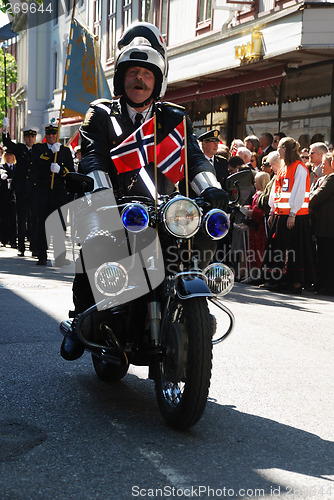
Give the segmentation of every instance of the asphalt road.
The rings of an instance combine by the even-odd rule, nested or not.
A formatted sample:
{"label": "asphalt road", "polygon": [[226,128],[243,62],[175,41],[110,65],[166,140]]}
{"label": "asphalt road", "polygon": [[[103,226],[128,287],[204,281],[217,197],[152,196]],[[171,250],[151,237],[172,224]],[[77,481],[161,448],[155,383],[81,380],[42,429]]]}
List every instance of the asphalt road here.
{"label": "asphalt road", "polygon": [[[73,363],[63,361],[59,354],[61,339],[57,325],[71,307],[71,273],[60,274],[53,268],[39,268],[30,257],[18,258],[15,250],[0,248],[0,342],[1,346],[0,485],[0,500],[62,500],[156,498],[270,498],[334,500],[334,428],[333,424],[334,310],[333,298],[315,297],[309,293],[298,297],[276,294],[238,283],[225,301],[236,316],[236,329],[226,341],[214,347],[212,382],[206,411],[197,425],[185,434],[167,428],[158,411],[153,384],[147,377],[147,368],[130,367],[129,373],[120,383],[109,385],[98,380],[93,370],[89,353]],[[225,315],[218,310],[218,326],[223,327]]]}

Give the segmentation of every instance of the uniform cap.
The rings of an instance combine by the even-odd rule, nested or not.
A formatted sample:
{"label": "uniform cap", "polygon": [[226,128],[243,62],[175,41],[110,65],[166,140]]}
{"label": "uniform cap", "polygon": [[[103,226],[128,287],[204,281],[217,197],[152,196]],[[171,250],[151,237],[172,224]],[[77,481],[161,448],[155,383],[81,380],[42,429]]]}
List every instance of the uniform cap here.
{"label": "uniform cap", "polygon": [[46,134],[51,133],[57,133],[58,129],[58,124],[54,123],[49,123],[45,125],[44,124],[45,132]]}
{"label": "uniform cap", "polygon": [[37,135],[39,128],[34,126],[25,126],[27,127],[23,127],[21,130],[23,133],[23,135]]}
{"label": "uniform cap", "polygon": [[220,134],[219,130],[215,129],[208,131],[200,135],[198,138],[199,141],[220,142],[219,135]]}

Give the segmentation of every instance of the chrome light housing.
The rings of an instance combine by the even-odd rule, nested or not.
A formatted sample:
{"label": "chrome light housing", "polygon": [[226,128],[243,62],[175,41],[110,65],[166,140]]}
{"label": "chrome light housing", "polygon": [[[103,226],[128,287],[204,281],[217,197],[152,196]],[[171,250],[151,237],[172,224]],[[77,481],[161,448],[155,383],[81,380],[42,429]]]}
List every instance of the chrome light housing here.
{"label": "chrome light housing", "polygon": [[206,213],[206,214],[203,218],[203,224],[205,229],[207,233],[212,239],[217,240],[222,238],[228,233],[230,226],[228,215],[223,210],[217,209],[213,209]]}
{"label": "chrome light housing", "polygon": [[146,229],[149,223],[149,216],[148,209],[143,205],[139,203],[132,203],[134,204],[129,204],[124,207],[121,214],[121,218],[123,225],[129,232],[138,233]]}
{"label": "chrome light housing", "polygon": [[211,264],[204,269],[204,273],[207,279],[207,284],[211,292],[216,296],[221,296],[225,295],[230,292],[234,285],[234,273],[229,267],[224,264],[220,263]]}
{"label": "chrome light housing", "polygon": [[162,220],[167,231],[174,236],[180,238],[190,238],[197,232],[200,226],[201,218],[200,210],[197,204],[191,199],[181,196],[177,196],[168,202],[162,209]]}
{"label": "chrome light housing", "polygon": [[121,294],[126,288],[128,284],[128,274],[125,268],[121,264],[114,262],[108,262],[103,264],[95,271],[94,278],[94,282],[97,289],[101,294],[108,296],[115,296]]}

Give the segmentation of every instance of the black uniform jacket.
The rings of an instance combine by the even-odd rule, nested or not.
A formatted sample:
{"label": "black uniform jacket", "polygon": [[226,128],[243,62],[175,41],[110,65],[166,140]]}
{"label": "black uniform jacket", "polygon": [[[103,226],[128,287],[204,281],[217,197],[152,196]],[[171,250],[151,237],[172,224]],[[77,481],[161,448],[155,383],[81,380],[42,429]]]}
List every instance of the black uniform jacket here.
{"label": "black uniform jacket", "polygon": [[2,136],[3,144],[15,154],[16,160],[16,164],[15,168],[11,187],[13,191],[17,194],[22,194],[26,193],[27,187],[27,180],[31,172],[32,164],[32,154],[24,143],[14,143],[11,139],[9,135],[3,133]]}
{"label": "black uniform jacket", "polygon": [[15,198],[14,193],[12,189],[11,184],[8,180],[12,180],[16,166],[14,164],[14,170],[11,170],[7,164],[0,164],[0,169],[5,170],[8,176],[6,180],[4,180],[0,179],[0,203],[2,204],[6,204],[10,203],[15,200]]}
{"label": "black uniform jacket", "polygon": [[226,179],[227,178],[229,174],[228,167],[228,162],[226,158],[219,154],[215,154],[217,155],[214,155],[214,161],[213,163],[217,179],[220,183],[223,189],[225,189]]}
{"label": "black uniform jacket", "polygon": [[[138,174],[138,170],[118,175],[110,156],[110,150],[117,146],[133,133],[135,128],[128,114],[125,101],[121,98],[120,100],[99,100],[92,102],[80,130],[81,138],[82,159],[80,163],[80,171],[86,174],[95,170],[101,170],[106,172],[110,175],[114,188],[122,193],[148,194],[146,188]],[[163,140],[182,120],[185,113],[183,108],[169,103],[158,102],[154,104],[157,120],[157,143]],[[196,138],[193,133],[190,122],[187,118],[187,151],[190,182],[198,173],[205,171],[214,173],[213,167],[205,158],[198,145]],[[174,185],[162,174],[158,171],[158,193],[167,194],[174,189]],[[152,180],[154,180],[153,165],[146,168]]]}
{"label": "black uniform jacket", "polygon": [[54,163],[55,155],[48,146],[47,143],[36,143],[32,149],[32,159],[33,167],[31,175],[29,179],[29,189],[32,196],[37,198],[39,204],[47,203],[51,194],[58,199],[61,204],[66,202],[66,192],[64,178],[68,172],[75,172],[71,150],[65,146],[61,146],[60,151],[58,152],[56,161],[60,166],[60,172],[54,175],[54,180],[53,189],[51,189],[52,175],[50,168],[52,161]]}

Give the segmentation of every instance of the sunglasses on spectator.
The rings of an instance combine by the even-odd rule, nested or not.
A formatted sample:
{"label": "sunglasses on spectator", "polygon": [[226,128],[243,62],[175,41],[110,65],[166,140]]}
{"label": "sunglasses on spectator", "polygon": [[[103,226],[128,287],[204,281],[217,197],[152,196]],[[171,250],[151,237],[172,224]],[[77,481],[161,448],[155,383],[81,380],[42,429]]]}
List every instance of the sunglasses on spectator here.
{"label": "sunglasses on spectator", "polygon": [[266,162],[262,164],[262,168],[265,167],[271,167],[270,163]]}
{"label": "sunglasses on spectator", "polygon": [[302,155],[301,158],[304,159],[309,159],[309,156]]}

